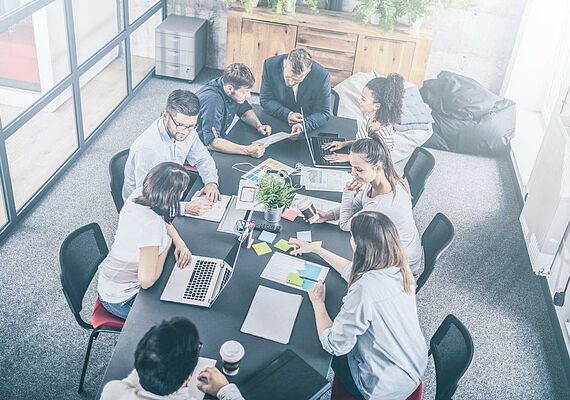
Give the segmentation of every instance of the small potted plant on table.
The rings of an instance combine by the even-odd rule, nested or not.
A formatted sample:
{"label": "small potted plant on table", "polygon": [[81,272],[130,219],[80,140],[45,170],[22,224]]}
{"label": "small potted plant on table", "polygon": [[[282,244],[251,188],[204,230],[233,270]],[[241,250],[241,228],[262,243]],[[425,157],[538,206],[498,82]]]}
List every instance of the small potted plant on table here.
{"label": "small potted plant on table", "polygon": [[281,215],[284,208],[290,206],[295,196],[295,191],[291,186],[290,182],[278,175],[270,173],[266,173],[258,182],[255,191],[255,198],[263,207],[265,220],[273,224],[278,223],[281,219]]}

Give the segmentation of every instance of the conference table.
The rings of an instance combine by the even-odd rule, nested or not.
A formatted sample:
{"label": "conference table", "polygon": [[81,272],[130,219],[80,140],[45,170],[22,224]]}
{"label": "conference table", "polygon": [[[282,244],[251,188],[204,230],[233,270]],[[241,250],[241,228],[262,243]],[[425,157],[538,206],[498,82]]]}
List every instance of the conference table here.
{"label": "conference table", "polygon": [[[203,346],[199,356],[218,360],[216,366],[221,369],[220,347],[226,340],[237,340],[245,347],[245,356],[240,365],[239,373],[228,380],[239,385],[285,350],[290,348],[322,375],[326,376],[332,357],[322,349],[317,333],[312,307],[307,292],[261,278],[261,273],[274,252],[280,252],[273,248],[270,254],[259,256],[253,250],[243,248],[240,252],[234,273],[227,285],[210,309],[176,303],[161,301],[160,297],[174,266],[173,251],[167,257],[162,275],[152,287],[139,293],[117,342],[99,390],[99,396],[104,385],[111,380],[123,379],[133,370],[135,349],[140,339],[151,327],[175,316],[187,317],[196,324]],[[290,339],[287,345],[239,332],[259,284],[289,293],[301,294],[303,298]],[[305,137],[301,137],[298,141],[284,140],[269,146],[261,159],[215,152],[213,156],[218,169],[220,193],[228,195],[236,194],[242,172],[231,167],[237,163],[249,163],[256,165],[269,157],[293,167],[298,163],[308,166],[313,166]],[[236,241],[236,235],[217,231],[218,223],[187,217],[177,217],[173,224],[194,255],[224,258]],[[352,257],[348,233],[331,224],[309,224],[300,217],[292,222],[283,219],[280,223],[282,228],[274,242],[296,236],[296,232],[311,230],[313,241],[323,241],[323,246],[348,259]],[[332,267],[326,278],[327,290],[325,304],[332,318],[338,313],[347,290],[346,283]],[[310,134],[315,136],[321,132],[333,132],[349,140],[355,137],[357,128],[355,120],[332,116],[326,125]],[[254,129],[238,121],[231,130],[227,138],[237,143],[248,144],[261,137]],[[291,131],[287,123],[265,114],[259,106],[253,105],[262,123],[271,125],[273,132]],[[299,193],[339,202],[342,193],[325,191],[313,192],[300,189]],[[326,265],[320,258],[312,254],[298,256],[308,261]],[[199,178],[188,193],[189,197],[203,186]],[[263,213],[254,212],[252,220],[264,223]],[[246,170],[252,166],[239,165],[239,169]],[[259,235],[259,231],[255,231],[254,240]]]}

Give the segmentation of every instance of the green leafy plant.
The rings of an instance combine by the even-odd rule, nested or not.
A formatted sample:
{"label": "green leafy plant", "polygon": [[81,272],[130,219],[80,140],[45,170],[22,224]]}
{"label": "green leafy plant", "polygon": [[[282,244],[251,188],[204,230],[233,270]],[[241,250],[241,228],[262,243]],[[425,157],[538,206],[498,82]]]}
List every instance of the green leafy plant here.
{"label": "green leafy plant", "polygon": [[376,15],[378,15],[382,29],[386,31],[390,31],[393,30],[395,21],[397,17],[397,11],[396,2],[399,0],[360,0],[357,9],[357,15],[360,20],[365,23],[370,23],[372,18]]}
{"label": "green leafy plant", "polygon": [[305,5],[306,3],[310,10],[316,13],[318,12],[318,0],[305,0]]}
{"label": "green leafy plant", "polygon": [[[245,8],[246,12],[251,12],[253,7],[252,0],[239,0],[239,3]],[[226,8],[229,8],[234,1],[235,0],[223,0],[224,4]]]}
{"label": "green leafy plant", "polygon": [[281,14],[286,13],[284,12],[289,12],[293,14],[295,13],[296,0],[268,0],[268,1],[274,12]]}
{"label": "green leafy plant", "polygon": [[289,207],[294,199],[295,193],[289,182],[274,174],[266,173],[258,182],[255,191],[255,199],[263,205],[264,209],[268,210],[273,209],[279,209],[283,207]]}

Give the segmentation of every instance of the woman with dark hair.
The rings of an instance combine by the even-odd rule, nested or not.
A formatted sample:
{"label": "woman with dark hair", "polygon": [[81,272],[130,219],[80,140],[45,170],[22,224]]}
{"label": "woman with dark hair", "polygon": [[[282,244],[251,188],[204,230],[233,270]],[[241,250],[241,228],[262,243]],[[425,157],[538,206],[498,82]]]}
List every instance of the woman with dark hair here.
{"label": "woman with dark hair", "polygon": [[98,292],[101,303],[106,310],[125,320],[140,288],[146,289],[152,286],[161,275],[166,257],[171,245],[175,246],[174,253],[177,267],[183,268],[190,264],[191,258],[190,251],[171,223],[175,216],[179,214],[179,202],[189,183],[189,176],[181,165],[171,162],[164,162],[152,168],[144,179],[142,188],[135,189],[125,203],[120,213],[118,226],[113,244],[108,255],[99,267]]}
{"label": "woman with dark hair", "polygon": [[319,282],[308,292],[314,311],[318,333],[323,349],[334,355],[332,365],[335,375],[351,394],[360,399],[406,399],[420,383],[427,365],[428,349],[418,321],[415,292],[415,282],[411,272],[395,226],[386,215],[373,211],[364,211],[351,220],[351,245],[354,251],[354,257],[352,262],[314,244],[302,242],[290,243],[294,246],[293,255],[314,252],[335,268],[348,283],[348,291],[343,300],[343,304],[334,321],[329,317],[325,305],[326,288],[324,283]]}
{"label": "woman with dark hair", "polygon": [[[384,77],[378,77],[369,81],[364,88],[359,103],[359,107],[365,116],[365,123],[359,125],[356,139],[371,137],[377,137],[383,140],[386,144],[388,149],[392,150],[394,146],[394,133],[393,124],[400,122],[402,113],[403,99],[405,91],[404,84],[404,78],[395,72]],[[351,146],[355,141],[333,141],[322,146],[326,150],[335,151]],[[347,154],[335,153],[324,157],[332,163],[345,162],[349,161]]]}
{"label": "woman with dark hair", "polygon": [[321,223],[331,220],[339,220],[339,225],[342,230],[349,231],[351,218],[360,211],[372,210],[379,211],[387,215],[394,222],[406,253],[410,267],[415,276],[419,275],[422,253],[420,237],[413,217],[411,197],[407,187],[396,172],[389,152],[384,141],[377,137],[358,140],[352,145],[349,160],[352,166],[352,175],[354,179],[348,182],[343,193],[341,206],[326,212],[319,211],[320,218],[317,222]]}

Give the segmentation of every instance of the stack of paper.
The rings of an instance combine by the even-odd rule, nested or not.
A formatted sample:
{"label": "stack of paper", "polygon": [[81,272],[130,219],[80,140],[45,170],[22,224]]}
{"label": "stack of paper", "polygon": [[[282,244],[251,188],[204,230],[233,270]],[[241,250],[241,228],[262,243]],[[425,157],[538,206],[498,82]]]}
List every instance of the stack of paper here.
{"label": "stack of paper", "polygon": [[[227,207],[231,199],[231,196],[224,195],[220,195],[220,201],[214,203],[211,209],[210,209],[203,214],[199,215],[184,214],[184,216],[200,219],[216,222],[220,222],[223,217]],[[194,195],[190,201],[201,200],[205,200],[205,196],[199,197]]]}

